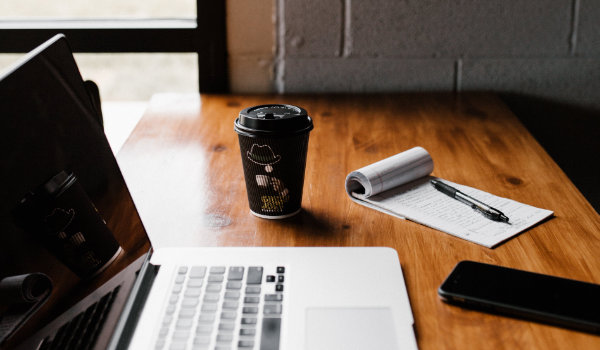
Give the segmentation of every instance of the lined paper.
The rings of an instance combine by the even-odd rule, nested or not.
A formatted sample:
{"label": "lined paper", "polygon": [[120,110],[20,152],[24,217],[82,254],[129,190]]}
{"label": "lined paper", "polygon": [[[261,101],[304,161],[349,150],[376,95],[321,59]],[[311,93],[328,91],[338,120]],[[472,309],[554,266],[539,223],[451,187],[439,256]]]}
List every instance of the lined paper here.
{"label": "lined paper", "polygon": [[441,180],[466,194],[503,212],[509,219],[509,223],[498,222],[489,219],[462,203],[436,190],[430,183],[430,179],[439,179],[430,175],[433,170],[433,162],[427,151],[421,147],[417,147],[370,165],[350,173],[346,180],[346,190],[352,200],[360,204],[391,215],[416,222],[478,244],[491,248],[527,229],[539,222],[552,215],[552,211],[538,208],[509,199],[493,195],[477,189],[443,180]]}

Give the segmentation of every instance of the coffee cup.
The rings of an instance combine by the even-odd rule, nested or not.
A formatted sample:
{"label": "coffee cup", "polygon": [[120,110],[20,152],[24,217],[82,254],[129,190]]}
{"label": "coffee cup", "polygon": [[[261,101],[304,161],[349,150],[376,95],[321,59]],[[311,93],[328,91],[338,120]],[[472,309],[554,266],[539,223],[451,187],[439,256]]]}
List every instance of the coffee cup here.
{"label": "coffee cup", "polygon": [[301,206],[309,133],[313,128],[312,120],[303,108],[291,105],[279,104],[270,104],[250,107],[241,111],[234,123],[234,129],[238,135],[249,206],[251,213],[261,218],[274,219],[279,219],[293,216],[301,210]]}
{"label": "coffee cup", "polygon": [[100,273],[116,259],[122,249],[75,175],[65,171],[61,171],[35,190],[23,198],[16,212],[19,224],[39,238],[44,246],[71,270],[82,279],[90,278]]}

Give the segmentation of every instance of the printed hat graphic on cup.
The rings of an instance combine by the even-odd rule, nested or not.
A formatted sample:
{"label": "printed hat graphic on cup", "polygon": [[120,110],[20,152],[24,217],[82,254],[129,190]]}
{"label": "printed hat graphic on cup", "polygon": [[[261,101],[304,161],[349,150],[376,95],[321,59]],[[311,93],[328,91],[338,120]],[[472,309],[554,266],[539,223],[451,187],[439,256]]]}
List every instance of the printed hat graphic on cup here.
{"label": "printed hat graphic on cup", "polygon": [[276,155],[273,151],[270,146],[266,145],[261,145],[253,144],[247,154],[248,159],[257,164],[264,165],[271,165],[276,163],[281,160],[281,155]]}
{"label": "printed hat graphic on cup", "polygon": [[234,123],[234,129],[238,135],[250,212],[256,216],[268,219],[281,219],[295,215],[301,211],[301,206],[309,133],[313,128],[313,123],[306,110],[300,107],[286,104],[267,104],[245,108],[240,112]]}

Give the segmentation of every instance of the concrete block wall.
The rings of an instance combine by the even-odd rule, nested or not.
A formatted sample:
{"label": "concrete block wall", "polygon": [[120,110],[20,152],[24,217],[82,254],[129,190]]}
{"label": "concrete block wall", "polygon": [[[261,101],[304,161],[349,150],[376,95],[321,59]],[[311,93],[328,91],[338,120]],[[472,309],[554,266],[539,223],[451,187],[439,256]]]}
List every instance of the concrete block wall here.
{"label": "concrete block wall", "polygon": [[277,15],[276,34],[277,45],[274,72],[274,89],[281,93],[314,92],[454,91],[487,90],[523,95],[600,110],[600,0],[393,0],[311,0],[293,1],[277,0],[275,10]]}

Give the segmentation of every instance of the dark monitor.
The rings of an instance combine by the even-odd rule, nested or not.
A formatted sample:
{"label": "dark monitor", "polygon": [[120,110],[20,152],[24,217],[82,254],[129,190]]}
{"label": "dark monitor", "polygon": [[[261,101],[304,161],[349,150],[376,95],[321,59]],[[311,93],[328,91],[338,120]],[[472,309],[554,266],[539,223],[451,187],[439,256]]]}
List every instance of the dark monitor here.
{"label": "dark monitor", "polygon": [[[7,322],[7,316],[30,310],[19,325],[1,335],[5,344],[17,343],[77,302],[149,250],[151,246],[99,121],[98,111],[85,86],[65,37],[57,35],[30,53],[0,76],[0,280],[11,283],[0,283],[0,322]],[[13,289],[18,282],[25,283],[19,287],[27,289],[32,300],[19,305],[19,290]],[[27,276],[42,277],[27,280]]]}

